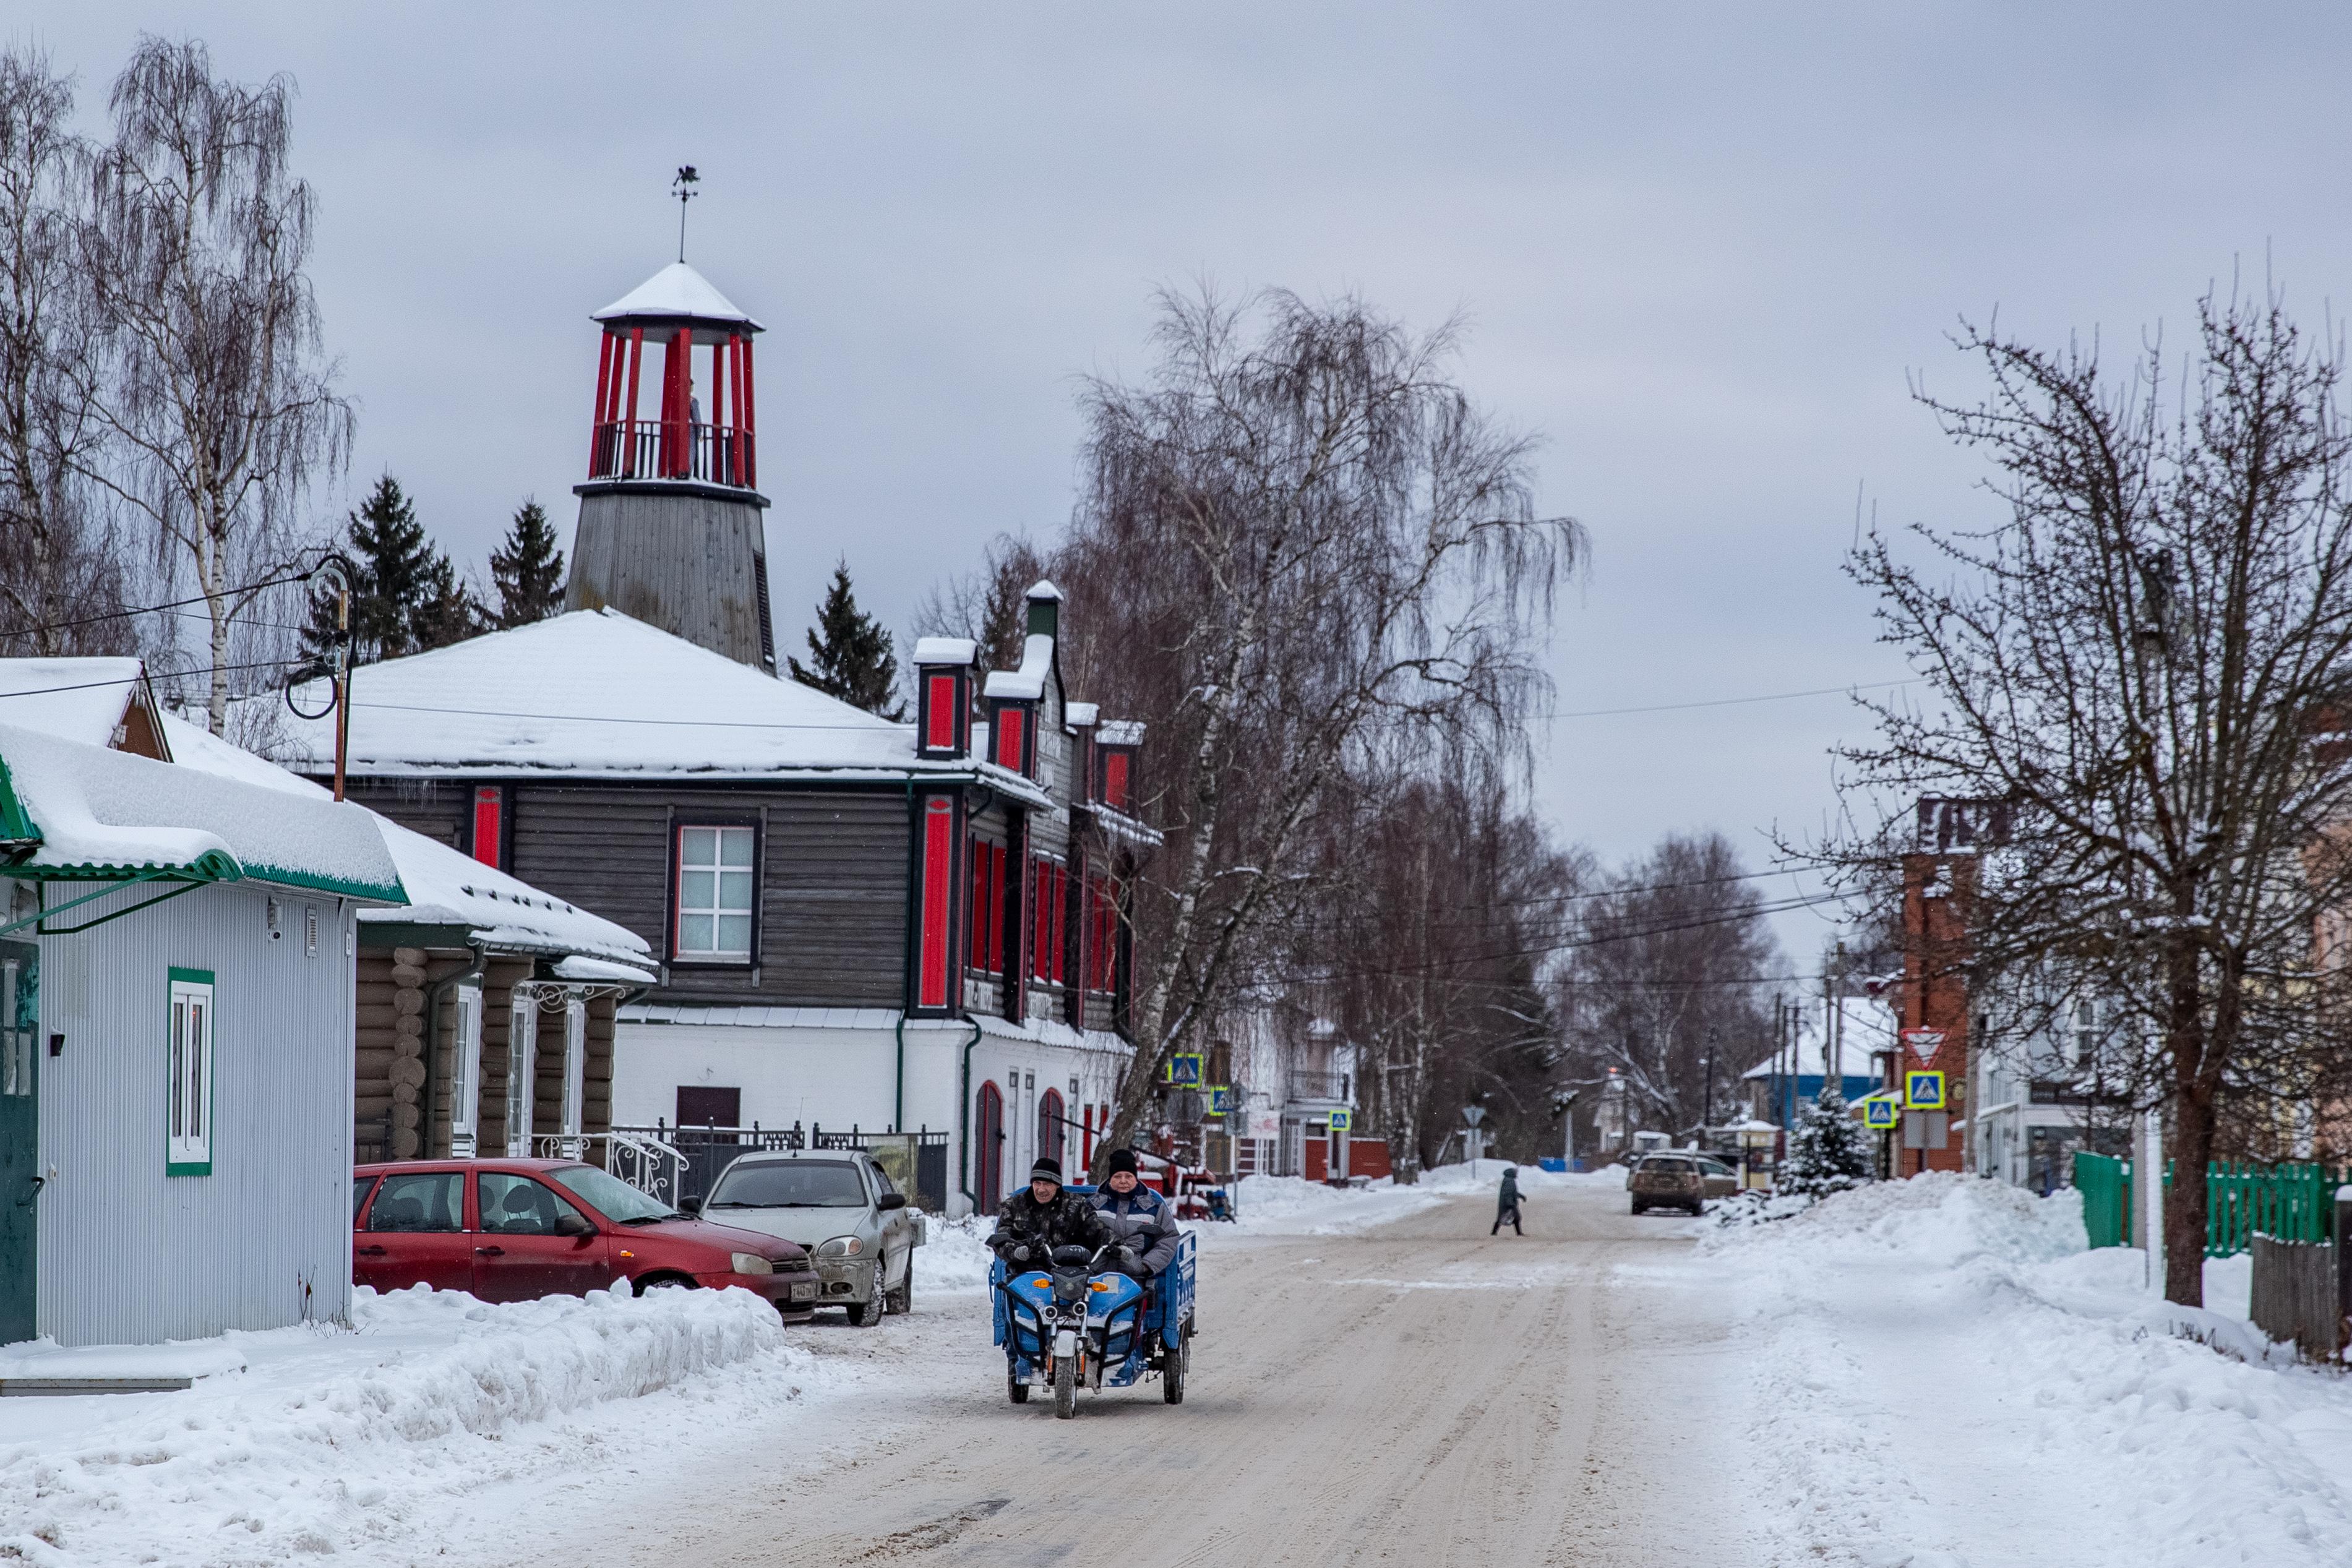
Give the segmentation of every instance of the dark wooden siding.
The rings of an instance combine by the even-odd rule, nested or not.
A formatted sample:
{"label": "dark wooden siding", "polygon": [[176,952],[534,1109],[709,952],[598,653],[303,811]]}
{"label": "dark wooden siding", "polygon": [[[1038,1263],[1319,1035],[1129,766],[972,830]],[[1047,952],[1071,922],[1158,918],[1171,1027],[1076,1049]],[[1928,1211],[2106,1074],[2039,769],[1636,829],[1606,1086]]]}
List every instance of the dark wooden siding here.
{"label": "dark wooden siding", "polygon": [[[472,783],[464,781],[357,778],[347,779],[346,798],[366,806],[420,834],[454,848],[465,847]],[[330,779],[320,778],[315,781],[330,784]]]}
{"label": "dark wooden siding", "polygon": [[814,1006],[899,1006],[905,987],[909,848],[908,810],[904,790],[743,789],[524,782],[512,789],[514,873],[539,888],[597,912],[639,934],[667,961],[671,824],[698,819],[759,820],[763,826],[757,963],[750,967],[674,967],[655,999]]}

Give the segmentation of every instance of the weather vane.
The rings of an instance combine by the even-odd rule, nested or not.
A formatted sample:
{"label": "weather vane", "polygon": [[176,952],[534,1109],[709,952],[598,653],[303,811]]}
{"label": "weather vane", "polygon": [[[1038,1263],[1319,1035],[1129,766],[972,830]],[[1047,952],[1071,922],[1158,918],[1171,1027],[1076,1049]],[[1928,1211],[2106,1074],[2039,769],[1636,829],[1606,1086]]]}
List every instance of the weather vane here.
{"label": "weather vane", "polygon": [[698,174],[695,166],[688,165],[678,167],[672,187],[672,194],[680,204],[680,233],[678,259],[682,264],[685,260],[686,204],[699,193],[693,187],[698,183]]}

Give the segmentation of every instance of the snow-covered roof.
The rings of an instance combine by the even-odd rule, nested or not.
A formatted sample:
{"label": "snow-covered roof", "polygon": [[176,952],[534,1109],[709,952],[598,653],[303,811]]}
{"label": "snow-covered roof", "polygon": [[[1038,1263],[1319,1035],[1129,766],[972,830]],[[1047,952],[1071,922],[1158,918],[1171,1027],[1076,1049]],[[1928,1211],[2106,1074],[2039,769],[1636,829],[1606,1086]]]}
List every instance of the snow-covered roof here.
{"label": "snow-covered roof", "polygon": [[[362,912],[362,921],[462,927],[471,940],[504,951],[581,956],[624,973],[632,983],[649,983],[656,972],[648,945],[632,932],[375,813],[371,812],[406,892],[406,903]],[[330,800],[328,790],[168,714],[164,729],[175,760],[184,768],[310,800]],[[622,974],[566,974],[559,964],[562,978],[617,979]]]}
{"label": "snow-covered roof", "polygon": [[[353,674],[349,756],[352,772],[380,776],[763,779],[821,777],[857,781],[897,780],[908,777],[979,778],[1026,804],[1048,810],[1051,797],[1020,774],[977,759],[928,761],[916,756],[913,726],[891,723],[795,682],[781,680],[612,610],[576,612],[398,660],[363,666]],[[287,721],[284,761],[303,772],[321,774],[332,768],[332,718]],[[321,694],[310,693],[304,706],[316,708]]]}
{"label": "snow-covered roof", "polygon": [[1024,639],[1023,661],[1018,670],[990,672],[983,687],[985,697],[1035,700],[1043,696],[1045,679],[1051,669],[1055,652],[1055,638],[1042,634],[1031,634]]}
{"label": "snow-covered roof", "polygon": [[1024,594],[1024,601],[1040,600],[1060,601],[1065,598],[1060,590],[1049,580],[1041,580],[1030,586]]}
{"label": "snow-covered roof", "polygon": [[1064,714],[1066,726],[1074,730],[1094,727],[1098,720],[1098,704],[1071,702],[1065,705]]}
{"label": "snow-covered roof", "polygon": [[1084,808],[1110,836],[1146,848],[1159,848],[1164,841],[1163,834],[1142,822],[1097,801]]}
{"label": "snow-covered roof", "polygon": [[946,665],[969,666],[976,658],[977,645],[971,638],[935,637],[919,638],[914,646],[912,662],[917,665]]}
{"label": "snow-covered roof", "polygon": [[[1885,1002],[1870,998],[1843,998],[1843,1026],[1841,1057],[1842,1076],[1848,1078],[1875,1078],[1875,1053],[1894,1049],[1898,1023],[1894,1010]],[[1794,1074],[1801,1077],[1826,1076],[1823,1024],[1828,1012],[1824,1000],[1815,998],[1800,1022]],[[1774,1059],[1769,1057],[1743,1074],[1745,1080],[1770,1079],[1776,1071]],[[1779,1072],[1788,1073],[1789,1053],[1784,1051],[1780,1057]]]}
{"label": "snow-covered roof", "polygon": [[1097,742],[1104,745],[1139,745],[1143,741],[1146,727],[1141,720],[1114,720],[1101,724],[1097,737]]}
{"label": "snow-covered roof", "polygon": [[0,840],[10,841],[9,874],[110,880],[156,872],[210,881],[254,880],[373,902],[404,903],[402,883],[372,814],[354,805],[294,798],[247,782],[12,726],[0,725]]}
{"label": "snow-covered roof", "polygon": [[94,746],[112,746],[131,707],[147,700],[143,664],[134,657],[0,658],[0,722]]}
{"label": "snow-covered roof", "polygon": [[682,261],[667,265],[621,298],[594,313],[592,319],[600,321],[632,319],[688,319],[739,324],[755,332],[763,329],[761,324],[732,304],[694,267]]}

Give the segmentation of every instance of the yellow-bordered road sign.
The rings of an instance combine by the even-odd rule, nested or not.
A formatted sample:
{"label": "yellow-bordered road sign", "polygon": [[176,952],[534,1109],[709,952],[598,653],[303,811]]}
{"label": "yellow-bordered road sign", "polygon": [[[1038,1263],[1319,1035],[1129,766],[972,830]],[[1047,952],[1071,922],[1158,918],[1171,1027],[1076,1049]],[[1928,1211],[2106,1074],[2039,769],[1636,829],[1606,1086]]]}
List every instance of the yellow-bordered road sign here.
{"label": "yellow-bordered road sign", "polygon": [[1334,1111],[1329,1113],[1328,1125],[1332,1132],[1351,1131],[1351,1113],[1345,1111]]}
{"label": "yellow-bordered road sign", "polygon": [[1946,1108],[1945,1073],[1933,1071],[1909,1071],[1905,1073],[1903,1107],[1907,1110],[1940,1111]]}
{"label": "yellow-bordered road sign", "polygon": [[1863,1103],[1865,1126],[1876,1130],[1891,1130],[1898,1124],[1900,1106],[1895,1096],[1890,1092],[1867,1096]]}

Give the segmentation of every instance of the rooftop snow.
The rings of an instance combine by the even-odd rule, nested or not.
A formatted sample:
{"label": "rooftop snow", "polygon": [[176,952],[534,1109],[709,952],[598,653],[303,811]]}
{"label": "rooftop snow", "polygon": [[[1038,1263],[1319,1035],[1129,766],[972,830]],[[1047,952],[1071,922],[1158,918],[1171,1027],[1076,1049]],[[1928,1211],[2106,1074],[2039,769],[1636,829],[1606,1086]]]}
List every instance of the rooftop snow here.
{"label": "rooftop snow", "polygon": [[1065,705],[1065,719],[1067,726],[1074,729],[1094,727],[1098,718],[1098,704],[1071,702]]}
{"label": "rooftop snow", "polygon": [[1049,580],[1041,579],[1026,591],[1024,600],[1034,601],[1060,601],[1065,598],[1060,590]]}
{"label": "rooftop snow", "polygon": [[[811,775],[858,780],[896,780],[908,776],[981,777],[1010,796],[1041,808],[1052,802],[1037,786],[1008,769],[973,761],[925,761],[915,757],[913,726],[890,723],[802,685],[772,676],[613,611],[573,612],[415,655],[362,667],[353,676],[349,767],[354,773],[408,777],[562,774],[604,779],[668,777],[745,779]],[[333,723],[289,720],[284,761],[305,773],[325,773],[332,765]]]}
{"label": "rooftop snow", "polygon": [[912,662],[918,665],[950,665],[967,666],[973,663],[978,647],[972,639],[944,637],[923,637],[915,643]]}
{"label": "rooftop snow", "polygon": [[[628,979],[642,982],[653,978],[654,964],[647,944],[624,927],[551,895],[438,841],[373,813],[409,898],[403,905],[362,912],[362,921],[465,927],[475,939],[503,950],[583,956],[614,968],[625,967]],[[168,714],[164,719],[168,745],[180,766],[313,800],[329,800],[328,790]],[[564,977],[614,978],[622,977],[598,973]]]}
{"label": "rooftop snow", "polygon": [[[18,876],[46,872],[70,877],[111,878],[140,871],[180,871],[223,882],[248,878],[373,901],[403,903],[401,882],[371,813],[354,805],[288,798],[283,791],[18,727],[0,725],[0,761],[15,800],[40,841],[37,850],[7,869]],[[12,802],[0,798],[0,821]]]}
{"label": "rooftop snow", "polygon": [[593,314],[592,319],[605,321],[635,318],[669,319],[683,318],[742,324],[756,331],[763,329],[761,324],[732,304],[693,267],[680,260],[666,267],[620,299]]}
{"label": "rooftop snow", "polygon": [[[1873,1079],[1878,1075],[1874,1054],[1894,1049],[1896,1035],[1895,1011],[1884,1001],[1868,998],[1843,998],[1843,1024],[1841,1061],[1842,1077]],[[1816,998],[1800,1024],[1796,1075],[1805,1077],[1826,1076],[1822,1027],[1827,1004]],[[1775,1075],[1774,1059],[1769,1057],[1743,1074],[1745,1080],[1769,1079]],[[1784,1051],[1779,1071],[1785,1075],[1787,1056]]]}
{"label": "rooftop snow", "polygon": [[1106,745],[1139,745],[1143,739],[1146,727],[1141,720],[1114,720],[1102,723],[1097,733],[1098,743]]}
{"label": "rooftop snow", "polygon": [[134,657],[0,658],[0,722],[92,746],[108,747],[145,676],[142,662]]}
{"label": "rooftop snow", "polygon": [[1025,637],[1022,663],[1018,671],[996,671],[989,674],[983,687],[984,695],[990,698],[1034,699],[1042,698],[1045,675],[1051,668],[1055,651],[1055,639],[1043,633]]}

